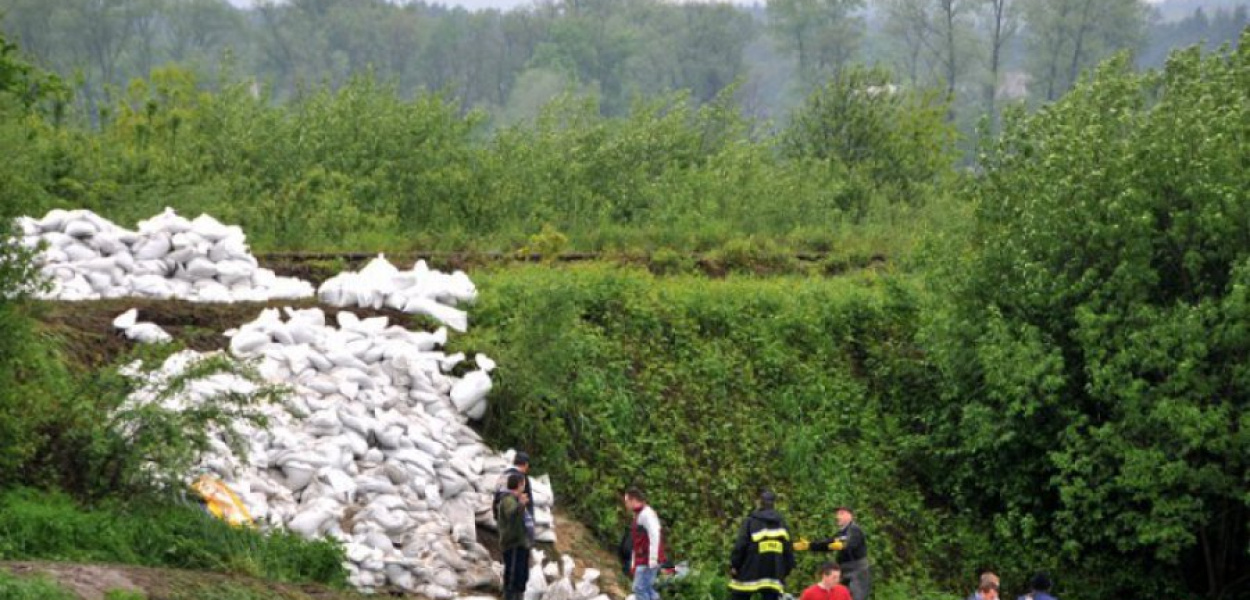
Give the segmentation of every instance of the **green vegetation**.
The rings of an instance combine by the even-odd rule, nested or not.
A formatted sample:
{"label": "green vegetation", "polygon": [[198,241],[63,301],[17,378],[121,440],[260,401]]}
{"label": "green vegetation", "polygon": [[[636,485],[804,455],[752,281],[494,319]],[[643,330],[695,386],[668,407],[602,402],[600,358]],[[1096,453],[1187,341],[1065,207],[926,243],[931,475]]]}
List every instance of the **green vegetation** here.
{"label": "green vegetation", "polygon": [[[88,126],[83,115],[59,113],[64,96],[7,49],[0,57],[0,141],[18,159],[0,164],[0,217],[57,206],[92,208],[127,224],[168,204],[242,223],[262,249],[448,248],[553,254],[563,249],[609,249],[650,258],[648,268],[537,265],[474,273],[482,291],[471,333],[455,340],[457,349],[486,351],[502,364],[485,429],[493,442],[525,446],[554,477],[564,502],[610,544],[623,527],[616,494],[631,482],[645,485],[670,527],[673,548],[700,569],[679,595],[701,600],[723,594],[722,567],[732,529],[762,485],[775,488],[795,530],[811,537],[832,532],[831,508],[853,503],[871,537],[879,598],[937,597],[967,591],[980,567],[994,568],[1012,593],[1039,567],[1055,573],[1061,597],[1077,600],[1142,596],[1246,598],[1250,576],[1248,537],[1250,287],[1250,45],[1234,51],[1174,53],[1163,72],[1139,74],[1117,58],[1035,115],[1008,109],[968,174],[952,168],[950,106],[918,90],[883,93],[884,75],[854,68],[843,69],[774,134],[741,114],[725,94],[703,103],[682,94],[638,102],[612,119],[593,103],[564,96],[531,121],[497,129],[440,95],[404,100],[398,90],[363,76],[277,105],[227,76],[216,92],[201,90],[188,70],[159,69]],[[67,365],[51,332],[38,326],[20,292],[31,271],[18,250],[0,241],[0,489],[19,483],[64,488],[91,510],[41,492],[9,491],[0,518],[3,555],[151,561],[300,580],[338,581],[329,549],[217,527],[191,510],[153,502],[139,466],[152,456],[174,469],[195,450],[194,434],[216,416],[136,413],[155,435],[133,444],[97,416],[115,412],[131,389],[110,369],[86,373]],[[796,277],[794,249],[829,253],[819,270],[844,277]],[[882,269],[853,271],[880,256],[896,258]],[[118,509],[117,494],[134,494],[138,502]],[[807,556],[794,585],[815,567]],[[171,529],[137,527],[159,518]],[[1076,75],[1056,73],[1056,90]]]}
{"label": "green vegetation", "polygon": [[[879,241],[858,236],[861,228],[891,229],[914,220],[934,193],[930,183],[953,164],[950,132],[941,120],[945,105],[933,96],[909,92],[883,97],[856,91],[874,79],[846,78],[815,93],[812,103],[835,97],[839,111],[815,114],[796,126],[783,153],[776,138],[756,132],[760,124],[739,114],[727,92],[719,101],[699,107],[683,94],[637,104],[625,118],[603,118],[591,103],[566,96],[548,105],[535,121],[487,132],[481,113],[460,114],[458,106],[436,95],[405,101],[394,88],[361,75],[337,91],[319,90],[284,105],[250,95],[242,82],[228,83],[217,93],[202,91],[189,71],[171,68],[155,70],[150,81],[135,81],[98,127],[59,123],[37,112],[10,124],[22,138],[23,155],[37,168],[15,167],[0,200],[20,197],[30,214],[56,207],[89,208],[129,227],[169,206],[188,213],[206,212],[244,227],[257,249],[479,250],[510,251],[531,245],[531,236],[565,236],[571,250],[617,250],[664,247],[685,251],[713,249],[742,234],[758,235],[795,249],[820,250]],[[914,237],[915,229],[903,229],[892,242]],[[884,255],[901,248],[877,246],[872,252]],[[899,184],[914,173],[925,180]],[[905,151],[902,165],[892,154]]]}
{"label": "green vegetation", "polygon": [[9,574],[5,570],[0,570],[0,600],[73,600],[77,597],[60,587],[42,578],[19,578]]}
{"label": "green vegetation", "polygon": [[233,528],[202,511],[197,505],[150,501],[144,497],[131,502],[113,500],[86,510],[64,495],[17,488],[0,495],[0,560],[48,560],[110,563],[214,571],[261,577],[272,581],[345,585],[341,550],[334,542],[308,542],[291,533],[261,534],[251,529]]}
{"label": "green vegetation", "polygon": [[1036,116],[1009,113],[1002,138],[984,158],[984,175],[969,183],[970,221],[929,239],[916,277],[863,275],[835,280],[668,277],[609,268],[517,269],[483,274],[473,333],[461,343],[502,359],[489,427],[493,439],[534,449],[543,468],[581,492],[567,501],[608,541],[622,528],[615,493],[632,482],[646,485],[672,528],[676,553],[711,568],[723,563],[730,534],[760,485],[777,489],[793,526],[810,536],[828,532],[832,507],[844,502],[856,505],[873,537],[881,597],[911,597],[966,588],[979,567],[993,567],[1018,591],[1035,568],[1055,572],[1066,598],[1128,597],[1145,594],[1245,597],[1250,439],[1245,435],[1250,397],[1244,367],[1248,350],[1246,291],[1250,269],[1250,178],[1243,162],[1250,152],[1250,49],[1226,54],[1176,53],[1162,73],[1134,74],[1124,60],[1112,61],[1065,98]]}
{"label": "green vegetation", "polygon": [[[783,277],[718,281],[697,277],[656,278],[638,271],[596,266],[558,270],[532,266],[478,275],[483,297],[474,309],[474,330],[459,345],[483,350],[511,367],[500,371],[487,422],[493,439],[533,449],[539,469],[550,470],[563,489],[585,490],[565,498],[606,539],[614,539],[624,527],[617,494],[632,482],[644,485],[673,531],[669,539],[679,556],[718,572],[739,522],[762,485],[778,489],[791,524],[807,536],[831,535],[833,509],[841,502],[861,506],[868,528],[892,533],[874,538],[874,557],[879,570],[881,597],[903,597],[932,590],[929,569],[956,533],[941,526],[943,513],[930,511],[892,440],[899,432],[899,416],[888,409],[912,393],[911,384],[934,384],[911,338],[918,324],[915,298],[905,281],[870,276],[832,280]],[[955,586],[963,574],[932,573]],[[814,558],[802,572],[815,571]]]}

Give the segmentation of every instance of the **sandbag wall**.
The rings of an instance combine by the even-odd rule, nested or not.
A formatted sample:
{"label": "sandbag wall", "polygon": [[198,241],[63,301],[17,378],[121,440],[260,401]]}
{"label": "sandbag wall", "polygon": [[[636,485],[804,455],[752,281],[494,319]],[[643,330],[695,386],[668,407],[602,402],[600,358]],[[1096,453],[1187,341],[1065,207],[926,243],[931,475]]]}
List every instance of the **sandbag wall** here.
{"label": "sandbag wall", "polygon": [[[261,526],[286,528],[311,538],[330,537],[344,544],[351,583],[365,592],[393,586],[437,600],[450,600],[464,590],[498,586],[502,568],[476,539],[477,526],[495,527],[491,498],[514,454],[494,452],[467,423],[484,415],[494,362],[484,356],[446,355],[447,330],[414,333],[381,317],[363,319],[342,310],[329,322],[321,309],[264,309],[257,319],[228,332],[230,357],[253,362],[265,380],[290,388],[281,405],[261,406],[268,422],[263,429],[239,421],[232,428],[247,439],[247,456],[237,456],[219,435],[193,475],[209,471],[225,480]],[[226,226],[206,215],[188,221],[171,210],[138,224],[138,231],[128,231],[88,211],[53,211],[41,219],[21,218],[17,223],[24,246],[42,250],[37,261],[52,285],[46,297],[63,300],[127,297],[169,298],[201,302],[258,301],[312,296],[312,285],[259,268],[239,227]],[[321,300],[334,305],[379,307],[424,314],[463,332],[468,314],[455,304],[473,301],[477,291],[465,273],[438,273],[419,261],[410,271],[399,270],[380,256],[358,273],[345,273],[321,286]],[[172,356],[152,374],[131,368],[131,376],[148,378],[148,384],[133,396],[131,402],[161,402],[174,410],[230,392],[250,393],[255,384],[225,373],[190,382],[178,395],[164,396],[155,391],[206,355],[186,350]],[[569,570],[567,587],[534,580],[529,596],[554,600],[591,600],[599,595],[591,569],[575,587]],[[554,543],[553,493],[548,477],[532,477],[537,540]],[[139,342],[167,342],[169,335],[131,309],[113,322],[126,337]]]}
{"label": "sandbag wall", "polygon": [[24,216],[16,220],[22,245],[33,250],[46,246],[37,259],[51,286],[50,290],[38,292],[43,297],[67,301],[125,297],[174,298],[197,302],[267,301],[273,299],[293,299],[311,297],[314,291],[309,282],[277,276],[273,271],[259,267],[256,259],[249,251],[243,231],[238,226],[226,226],[206,214],[189,221],[169,209],[153,218],[139,223],[137,231],[127,230],[87,210],[67,211],[56,209],[39,219]]}

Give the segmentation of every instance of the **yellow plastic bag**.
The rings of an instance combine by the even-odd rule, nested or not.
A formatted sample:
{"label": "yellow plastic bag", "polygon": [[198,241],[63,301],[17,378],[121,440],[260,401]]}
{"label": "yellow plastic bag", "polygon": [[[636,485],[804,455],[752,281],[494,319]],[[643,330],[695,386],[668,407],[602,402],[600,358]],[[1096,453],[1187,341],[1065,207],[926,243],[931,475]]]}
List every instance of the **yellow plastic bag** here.
{"label": "yellow plastic bag", "polygon": [[226,522],[232,526],[238,527],[242,526],[255,527],[254,521],[243,502],[226,484],[219,479],[208,475],[203,475],[192,484],[191,488],[204,500],[207,509],[213,516]]}

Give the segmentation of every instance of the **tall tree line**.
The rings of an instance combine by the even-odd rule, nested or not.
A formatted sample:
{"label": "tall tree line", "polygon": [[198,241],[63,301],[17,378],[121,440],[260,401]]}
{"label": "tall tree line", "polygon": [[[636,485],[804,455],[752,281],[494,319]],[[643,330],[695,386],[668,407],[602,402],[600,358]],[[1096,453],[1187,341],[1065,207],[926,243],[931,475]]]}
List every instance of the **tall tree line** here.
{"label": "tall tree line", "polygon": [[1181,23],[1163,23],[1145,0],[766,0],[762,6],[636,0],[542,0],[512,11],[452,9],[422,1],[366,0],[260,0],[245,10],[222,0],[0,0],[3,31],[44,64],[69,77],[92,114],[98,101],[160,65],[173,61],[208,74],[228,67],[235,77],[253,78],[280,100],[319,85],[338,86],[366,70],[410,95],[421,90],[442,92],[467,108],[482,108],[507,121],[537,114],[538,107],[562,92],[593,93],[605,115],[625,115],[635,101],[674,90],[688,90],[697,102],[708,102],[738,81],[737,97],[751,113],[780,119],[808,93],[856,62],[888,66],[902,85],[943,90],[952,100],[951,116],[967,131],[984,115],[996,116],[1005,101],[1049,102],[1061,96],[1091,66],[1122,50],[1140,52],[1141,64],[1157,65],[1168,46],[1234,39],[1247,22],[1244,8],[1211,15],[1199,11]]}

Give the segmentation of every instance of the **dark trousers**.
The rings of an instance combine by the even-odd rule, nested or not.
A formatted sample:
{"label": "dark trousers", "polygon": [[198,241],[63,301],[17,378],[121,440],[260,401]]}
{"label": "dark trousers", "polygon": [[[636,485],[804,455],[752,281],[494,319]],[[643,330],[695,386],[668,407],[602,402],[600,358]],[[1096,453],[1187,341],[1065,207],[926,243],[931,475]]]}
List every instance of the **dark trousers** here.
{"label": "dark trousers", "polygon": [[518,600],[522,597],[528,582],[529,574],[529,549],[524,547],[518,547],[503,550],[504,576],[504,591],[506,600]]}
{"label": "dark trousers", "polygon": [[871,577],[870,568],[866,563],[862,567],[850,569],[846,569],[846,565],[843,566],[842,582],[848,587],[852,600],[868,600],[871,589]]}
{"label": "dark trousers", "polygon": [[780,593],[774,590],[761,590],[756,592],[745,592],[735,591],[731,592],[731,600],[749,600],[754,595],[758,594],[761,600],[778,600],[780,596]]}

